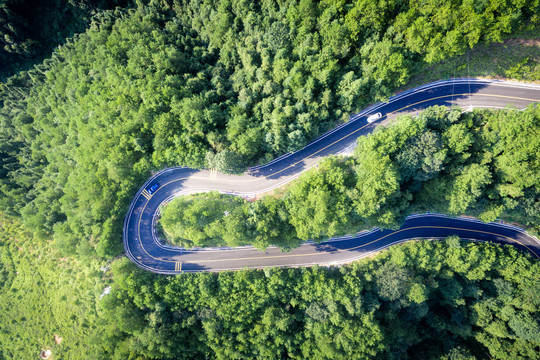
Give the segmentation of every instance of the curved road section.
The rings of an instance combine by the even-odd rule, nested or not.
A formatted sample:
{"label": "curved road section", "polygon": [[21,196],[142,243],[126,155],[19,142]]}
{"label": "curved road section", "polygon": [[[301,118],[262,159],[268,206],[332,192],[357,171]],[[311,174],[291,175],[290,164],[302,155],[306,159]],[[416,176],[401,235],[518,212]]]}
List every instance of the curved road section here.
{"label": "curved road section", "polygon": [[[398,231],[376,229],[351,236],[332,239],[318,244],[308,242],[288,253],[283,253],[275,247],[270,247],[265,251],[259,251],[251,247],[189,250],[161,244],[156,235],[155,225],[160,205],[179,195],[215,190],[239,196],[249,197],[272,190],[296,178],[304,171],[314,166],[325,156],[349,152],[358,137],[371,133],[377,125],[384,124],[398,115],[414,114],[432,105],[458,105],[465,109],[476,107],[490,107],[501,108],[509,105],[519,109],[540,100],[540,86],[528,84],[474,79],[455,79],[428,84],[394,96],[384,103],[378,103],[351,117],[349,121],[324,134],[299,151],[281,156],[265,165],[251,168],[245,174],[238,176],[221,174],[213,170],[198,170],[187,168],[170,168],[162,171],[150,178],[140,189],[133,200],[124,223],[123,238],[126,255],[141,268],[157,273],[172,274],[183,272],[216,271],[274,266],[298,266],[343,264],[368,255],[394,244],[417,238],[441,238],[452,235],[467,239],[512,244],[540,258],[540,242],[520,228],[498,223],[485,223],[469,218],[453,218],[436,214],[415,215],[408,218]],[[371,124],[367,122],[367,116],[380,111],[384,117]],[[156,182],[161,186],[150,194],[148,190]]]}

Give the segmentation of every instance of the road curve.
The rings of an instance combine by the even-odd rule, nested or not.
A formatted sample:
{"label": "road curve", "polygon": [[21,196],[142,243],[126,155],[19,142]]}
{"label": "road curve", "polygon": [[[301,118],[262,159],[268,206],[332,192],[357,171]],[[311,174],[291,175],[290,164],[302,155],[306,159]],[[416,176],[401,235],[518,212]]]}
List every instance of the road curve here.
{"label": "road curve", "polygon": [[[198,170],[180,167],[166,169],[153,176],[139,189],[132,202],[124,222],[123,237],[125,251],[129,259],[143,269],[162,274],[176,274],[182,272],[216,271],[274,266],[298,266],[343,264],[365,256],[394,244],[417,238],[442,238],[454,234],[467,239],[512,244],[540,258],[540,242],[520,228],[500,223],[485,223],[469,218],[452,218],[438,214],[415,215],[408,218],[400,229],[396,231],[377,229],[316,244],[309,242],[285,254],[273,246],[264,251],[259,251],[251,247],[189,250],[161,244],[156,235],[155,225],[160,205],[175,196],[191,193],[216,190],[225,193],[248,197],[269,191],[296,178],[304,171],[314,166],[324,157],[349,151],[359,136],[369,134],[377,125],[384,124],[398,115],[415,113],[430,106],[436,105],[470,107],[503,107],[510,105],[519,109],[540,100],[540,85],[475,79],[455,79],[440,81],[422,86],[391,97],[387,102],[376,104],[351,117],[349,121],[324,134],[299,151],[282,156],[265,165],[251,168],[244,175],[225,175],[212,170]],[[372,124],[367,124],[366,117],[375,112],[380,112],[384,115],[383,119]],[[149,195],[146,188],[157,182],[161,185],[157,191]]]}

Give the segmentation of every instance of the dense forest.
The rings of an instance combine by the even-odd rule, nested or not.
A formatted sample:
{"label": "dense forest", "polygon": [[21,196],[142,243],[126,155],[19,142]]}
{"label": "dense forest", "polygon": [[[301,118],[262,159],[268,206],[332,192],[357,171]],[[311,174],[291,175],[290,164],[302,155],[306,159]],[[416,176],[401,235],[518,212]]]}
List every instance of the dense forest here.
{"label": "dense forest", "polygon": [[286,249],[293,247],[308,239],[319,240],[377,226],[387,228],[398,228],[405,218],[414,212],[434,211],[455,215],[467,213],[486,221],[493,221],[500,218],[517,221],[537,233],[540,227],[540,107],[532,105],[522,112],[510,109],[463,112],[459,108],[433,107],[421,112],[417,117],[405,116],[396,119],[392,126],[376,128],[375,132],[359,139],[353,158],[330,158],[303,175],[278,196],[267,196],[252,203],[232,196],[212,193],[180,197],[163,207],[160,223],[167,238],[173,243],[189,247],[224,244],[232,246],[251,244],[260,248],[276,245]]}
{"label": "dense forest", "polygon": [[93,15],[99,15],[103,9],[111,9],[117,6],[125,7],[129,2],[125,0],[0,0],[0,82],[7,77],[18,71],[27,69],[49,56],[53,48],[64,43],[74,35],[85,31],[90,22]]}
{"label": "dense forest", "polygon": [[[462,242],[455,237],[443,241],[418,241],[392,247],[373,258],[334,268],[320,268],[247,270],[234,272],[187,274],[166,277],[141,270],[124,258],[113,263],[111,271],[104,263],[62,258],[49,242],[34,238],[16,222],[0,218],[0,253],[3,266],[0,275],[0,359],[34,359],[40,348],[50,347],[56,359],[241,359],[253,358],[276,359],[438,359],[442,360],[505,359],[540,359],[540,262],[510,246]],[[111,280],[115,280],[110,295],[103,295]]]}
{"label": "dense forest", "polygon": [[540,355],[540,330],[539,313],[540,299],[539,262],[509,246],[504,248],[494,245],[464,244],[457,238],[449,238],[446,243],[425,241],[396,247],[374,259],[334,269],[318,268],[288,269],[270,268],[260,271],[245,271],[210,274],[185,275],[158,279],[136,268],[126,260],[114,269],[117,285],[111,296],[103,302],[114,311],[106,311],[106,318],[118,325],[107,332],[110,337],[124,337],[121,347],[114,350],[124,358],[129,354],[141,352],[151,358],[169,359],[209,357],[219,359],[249,358],[350,359],[380,358],[385,359],[469,359],[490,357],[500,359],[535,359]]}
{"label": "dense forest", "polygon": [[[102,12],[81,35],[54,51],[50,59],[32,69],[9,78],[0,88],[0,208],[7,214],[21,216],[28,227],[43,237],[52,236],[65,254],[112,256],[121,252],[121,224],[131,198],[150,171],[173,165],[185,165],[195,167],[214,166],[224,171],[239,171],[249,164],[260,163],[305,145],[308,141],[373,101],[387,97],[396,87],[405,83],[418,62],[431,62],[460,53],[480,42],[499,41],[504,34],[536,22],[540,4],[533,2],[487,2],[479,3],[444,1],[427,6],[416,2],[359,0],[355,1],[212,1],[140,1],[134,8]],[[60,26],[60,19],[49,26]]]}
{"label": "dense forest", "polygon": [[[171,165],[214,168],[234,173],[300,147],[366,105],[386,98],[417,70],[478,45],[499,42],[506,34],[538,24],[538,1],[441,1],[429,2],[386,0],[0,0],[0,359],[34,359],[41,349],[52,348],[54,359],[348,359],[540,359],[540,262],[510,246],[464,242],[454,237],[441,241],[418,241],[392,247],[373,258],[334,268],[271,269],[161,276],[141,270],[121,256],[121,224],[134,193],[152,172]],[[462,112],[458,109],[433,108],[414,118],[407,117],[360,140],[353,158],[329,158],[278,195],[251,202],[214,193],[180,197],[164,208],[160,225],[171,241],[186,246],[251,243],[262,249],[273,243],[286,250],[307,239],[317,240],[374,226],[396,227],[408,213],[428,210],[454,214],[469,213],[487,221],[500,217],[527,225],[533,231],[540,231],[539,109],[533,105],[521,113],[513,110]]]}

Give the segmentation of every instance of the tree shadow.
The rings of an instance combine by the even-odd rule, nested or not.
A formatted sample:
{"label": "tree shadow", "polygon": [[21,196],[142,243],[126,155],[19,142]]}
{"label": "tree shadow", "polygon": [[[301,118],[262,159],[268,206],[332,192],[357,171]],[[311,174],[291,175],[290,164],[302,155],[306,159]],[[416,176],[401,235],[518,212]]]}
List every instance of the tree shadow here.
{"label": "tree shadow", "polygon": [[397,100],[387,104],[384,110],[388,113],[392,113],[394,117],[399,115],[408,114],[421,111],[431,106],[438,105],[447,107],[456,106],[467,107],[466,100],[471,96],[473,96],[489,85],[486,83],[469,83],[465,81],[463,83],[455,84],[449,84],[427,89],[419,92],[412,95],[399,98],[400,94],[396,95]]}

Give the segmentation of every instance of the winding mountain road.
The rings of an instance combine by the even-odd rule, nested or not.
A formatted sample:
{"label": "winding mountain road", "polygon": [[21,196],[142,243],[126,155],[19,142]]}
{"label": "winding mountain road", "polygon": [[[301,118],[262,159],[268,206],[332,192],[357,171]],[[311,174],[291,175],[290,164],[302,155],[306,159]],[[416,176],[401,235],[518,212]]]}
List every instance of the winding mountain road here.
{"label": "winding mountain road", "polygon": [[[520,228],[500,223],[483,223],[477,220],[463,217],[453,218],[438,214],[423,214],[409,217],[398,231],[376,229],[351,236],[333,239],[319,244],[309,242],[285,254],[273,246],[264,251],[259,251],[251,247],[231,248],[211,248],[188,250],[164,245],[158,239],[154,225],[159,214],[159,206],[175,196],[191,193],[215,190],[225,193],[247,197],[267,192],[296,178],[304,171],[314,166],[326,156],[350,151],[359,136],[369,134],[377,125],[384,124],[398,115],[413,114],[432,105],[458,105],[465,109],[475,107],[505,107],[509,105],[520,109],[534,102],[540,102],[540,85],[473,79],[457,79],[436,82],[398,94],[384,103],[378,103],[351,117],[349,121],[328,132],[297,152],[284,155],[263,166],[250,168],[248,172],[240,176],[222,174],[212,170],[198,170],[187,168],[170,168],[162,171],[147,180],[134,197],[124,223],[123,238],[126,253],[130,260],[142,268],[156,273],[175,274],[182,272],[216,271],[274,266],[298,266],[343,264],[368,255],[394,244],[417,238],[442,238],[454,234],[467,239],[512,244],[540,258],[540,242]],[[384,117],[375,123],[367,124],[367,115],[380,111]],[[158,182],[160,186],[151,196],[146,189]]]}

